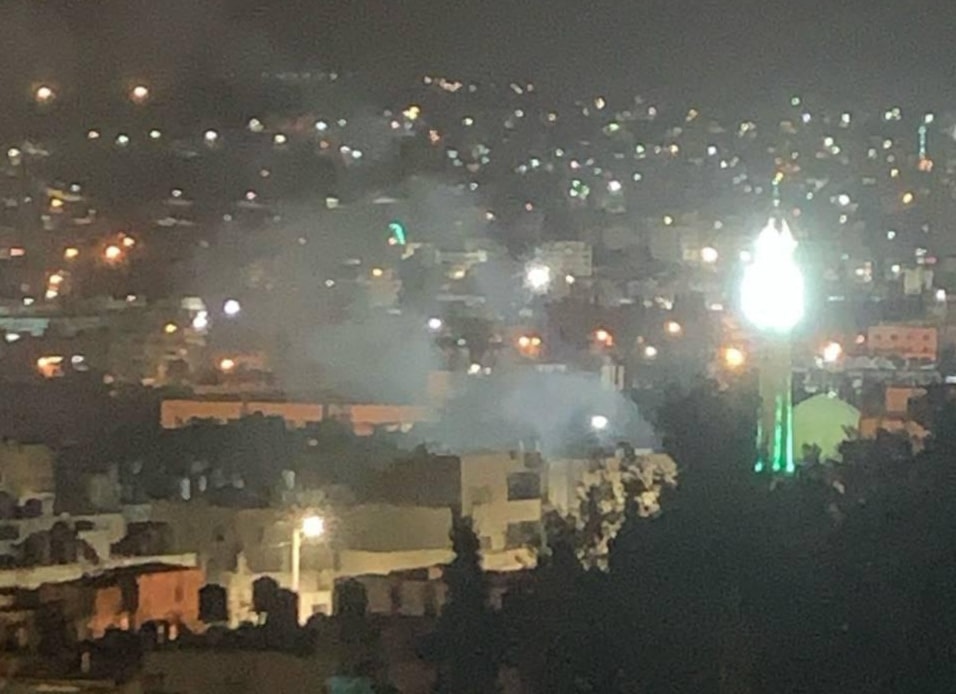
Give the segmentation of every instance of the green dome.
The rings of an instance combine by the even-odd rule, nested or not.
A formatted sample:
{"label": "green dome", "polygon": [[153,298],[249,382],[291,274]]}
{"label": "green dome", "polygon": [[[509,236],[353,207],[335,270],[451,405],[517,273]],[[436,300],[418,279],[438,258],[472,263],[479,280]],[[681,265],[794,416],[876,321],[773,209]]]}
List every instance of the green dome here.
{"label": "green dome", "polygon": [[839,445],[848,438],[847,430],[855,431],[859,428],[860,412],[855,407],[831,395],[819,394],[801,402],[793,408],[793,436],[795,457],[799,460],[803,457],[803,445],[817,445],[821,451],[821,458],[839,459]]}

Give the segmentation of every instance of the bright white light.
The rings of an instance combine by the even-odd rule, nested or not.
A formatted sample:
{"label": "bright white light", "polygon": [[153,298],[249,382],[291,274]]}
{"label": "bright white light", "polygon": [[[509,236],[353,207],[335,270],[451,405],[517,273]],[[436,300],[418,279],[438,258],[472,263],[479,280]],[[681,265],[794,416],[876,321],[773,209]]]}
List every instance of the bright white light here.
{"label": "bright white light", "polygon": [[120,134],[116,136],[115,143],[119,146],[124,147],[130,144],[130,139],[128,135],[124,134]]}
{"label": "bright white light", "polygon": [[607,183],[607,188],[610,193],[619,193],[622,189],[622,185],[620,181],[616,180],[612,180]]}
{"label": "bright white light", "polygon": [[822,354],[823,360],[825,363],[832,364],[837,362],[841,357],[843,353],[843,349],[839,342],[829,342],[824,348]]}
{"label": "bright white light", "polygon": [[841,193],[841,194],[837,196],[837,201],[840,206],[846,207],[851,204],[851,199],[849,195],[845,193]]}
{"label": "bright white light", "polygon": [[286,135],[282,133],[276,133],[273,138],[274,145],[278,146],[282,146],[286,144],[288,140]]}
{"label": "bright white light", "polygon": [[942,303],[946,303],[947,299],[947,293],[945,289],[937,289],[935,294],[935,298],[937,302]]}
{"label": "bright white light", "polygon": [[712,247],[705,247],[701,249],[701,258],[702,262],[709,264],[716,263],[719,257],[718,251]]}
{"label": "bright white light", "polygon": [[193,329],[199,331],[207,329],[209,325],[208,312],[206,311],[199,311],[192,320],[191,324]]}
{"label": "bright white light", "polygon": [[325,522],[323,518],[313,515],[302,519],[301,530],[302,535],[308,538],[316,538],[322,536],[325,532]]}
{"label": "bright white light", "polygon": [[152,129],[154,130],[150,130],[149,135],[150,139],[156,140],[160,139],[162,135],[161,131],[157,129]]}
{"label": "bright white light", "polygon": [[52,88],[44,85],[37,88],[35,92],[35,98],[38,103],[47,103],[51,101],[55,98],[55,93]]}
{"label": "bright white light", "polygon": [[260,133],[264,130],[264,126],[262,122],[257,118],[253,117],[248,121],[247,127],[251,132],[256,133]]}
{"label": "bright white light", "polygon": [[240,313],[241,309],[240,303],[234,299],[229,299],[224,302],[223,306],[223,310],[224,314],[230,317],[234,317]]}
{"label": "bright white light", "polygon": [[648,359],[653,359],[657,357],[659,352],[657,348],[651,345],[647,345],[643,351],[644,357]]}
{"label": "bright white light", "polygon": [[219,135],[217,131],[213,130],[206,130],[203,136],[204,141],[209,145],[215,144],[219,140]]}
{"label": "bright white light", "polygon": [[601,415],[593,415],[590,420],[590,424],[592,429],[596,431],[602,431],[606,429],[609,424],[609,420],[607,416]]}
{"label": "bright white light", "polygon": [[428,329],[434,332],[440,330],[443,326],[443,322],[441,318],[437,317],[432,317],[428,319],[427,324]]}
{"label": "bright white light", "polygon": [[746,268],[741,287],[742,307],[745,317],[759,328],[772,332],[788,334],[804,315],[804,286],[802,274],[793,259],[796,243],[785,221],[781,220],[778,225],[772,218],[757,238],[753,263]]}
{"label": "bright white light", "polygon": [[131,90],[130,95],[131,100],[138,103],[144,102],[148,98],[150,93],[148,88],[143,85],[137,85]]}
{"label": "bright white light", "polygon": [[468,375],[476,375],[481,373],[482,368],[479,363],[471,363],[468,369]]}
{"label": "bright white light", "polygon": [[533,263],[526,266],[525,277],[525,285],[535,293],[546,293],[550,285],[552,276],[551,270],[548,266],[538,263]]}

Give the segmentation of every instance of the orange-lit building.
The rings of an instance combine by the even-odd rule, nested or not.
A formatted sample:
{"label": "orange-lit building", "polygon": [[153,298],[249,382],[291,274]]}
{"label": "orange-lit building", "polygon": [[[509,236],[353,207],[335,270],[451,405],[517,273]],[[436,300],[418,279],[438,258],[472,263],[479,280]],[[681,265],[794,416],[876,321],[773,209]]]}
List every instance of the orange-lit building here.
{"label": "orange-lit building", "polygon": [[199,618],[199,590],[205,583],[205,574],[201,568],[168,566],[158,564],[117,569],[101,575],[64,583],[43,584],[38,591],[40,604],[57,604],[63,615],[74,627],[77,639],[100,638],[109,628],[134,629],[149,621],[162,621],[196,630],[203,628]]}
{"label": "orange-lit building", "polygon": [[871,354],[890,357],[894,356],[906,359],[920,359],[934,362],[938,356],[938,332],[936,327],[930,326],[899,324],[885,324],[869,327],[867,335],[867,345]]}
{"label": "orange-lit building", "polygon": [[410,427],[415,424],[432,420],[431,410],[425,407],[409,405],[375,404],[332,404],[280,401],[250,400],[176,399],[163,401],[161,407],[161,426],[167,430],[187,426],[193,419],[209,419],[224,423],[254,414],[282,417],[290,428],[299,428],[329,419],[350,423],[356,432],[361,435],[371,434],[376,427]]}

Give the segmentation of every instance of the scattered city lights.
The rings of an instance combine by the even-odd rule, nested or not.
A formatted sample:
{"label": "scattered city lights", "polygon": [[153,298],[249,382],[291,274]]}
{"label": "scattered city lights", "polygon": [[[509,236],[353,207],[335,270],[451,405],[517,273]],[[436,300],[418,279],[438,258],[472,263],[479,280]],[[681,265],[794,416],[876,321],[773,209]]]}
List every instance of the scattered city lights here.
{"label": "scattered city lights", "polygon": [[223,313],[229,317],[236,317],[241,311],[241,304],[235,299],[227,299],[223,304]]}

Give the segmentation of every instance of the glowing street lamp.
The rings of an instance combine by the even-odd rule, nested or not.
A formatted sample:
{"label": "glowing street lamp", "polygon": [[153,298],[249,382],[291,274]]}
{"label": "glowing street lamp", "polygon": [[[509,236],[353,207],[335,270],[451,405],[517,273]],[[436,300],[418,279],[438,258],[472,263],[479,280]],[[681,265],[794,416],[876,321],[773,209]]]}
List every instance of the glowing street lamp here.
{"label": "glowing street lamp", "polygon": [[804,284],[802,274],[794,259],[796,243],[786,222],[781,218],[771,218],[757,238],[752,262],[745,270],[741,286],[741,307],[745,318],[766,336],[759,367],[760,380],[761,412],[758,428],[758,459],[754,469],[761,473],[769,465],[772,472],[791,474],[795,469],[793,450],[790,336],[793,329],[804,316]]}
{"label": "glowing street lamp", "polygon": [[536,294],[543,294],[547,292],[550,286],[552,278],[552,273],[549,266],[535,262],[528,265],[525,269],[525,286]]}
{"label": "glowing street lamp", "polygon": [[609,420],[607,416],[603,415],[593,415],[590,420],[590,424],[591,428],[595,431],[602,431],[606,430],[609,424]]}
{"label": "glowing street lamp", "polygon": [[301,523],[293,527],[292,542],[292,573],[291,588],[293,592],[298,593],[300,584],[301,546],[303,539],[315,539],[321,537],[325,534],[325,521],[321,516],[311,515],[302,519]]}

